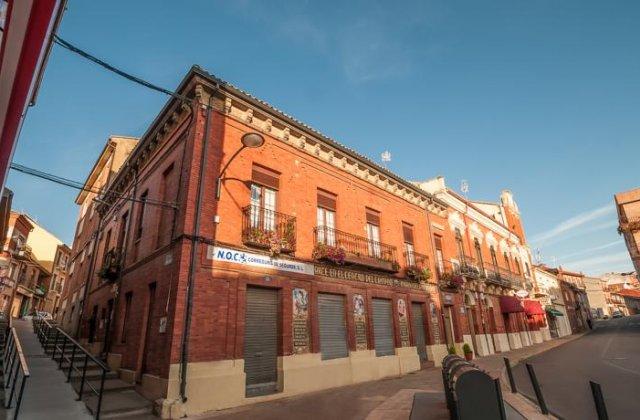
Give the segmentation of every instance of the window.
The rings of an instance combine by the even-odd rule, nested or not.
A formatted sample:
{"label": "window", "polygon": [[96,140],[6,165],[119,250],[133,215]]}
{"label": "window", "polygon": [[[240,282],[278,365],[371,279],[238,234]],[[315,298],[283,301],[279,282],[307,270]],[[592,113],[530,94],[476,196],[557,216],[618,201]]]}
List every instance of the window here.
{"label": "window", "polygon": [[411,267],[416,265],[414,250],[414,246],[413,225],[403,222],[402,224],[404,243],[406,258],[406,262],[407,266]]}
{"label": "window", "polygon": [[442,247],[442,237],[438,235],[434,235],[434,244],[436,256],[437,270],[438,268],[439,273],[443,273],[444,271],[444,261]]}
{"label": "window", "polygon": [[507,252],[504,252],[503,255],[504,260],[507,270],[511,270],[509,258]]}
{"label": "window", "polygon": [[455,228],[455,238],[458,256],[459,260],[460,259],[463,263],[465,259],[465,255],[463,243],[461,232],[459,228]]}
{"label": "window", "polygon": [[[171,238],[173,227],[173,218],[175,214],[170,208],[160,207],[160,214],[156,242],[157,240],[157,247],[163,246],[169,242]],[[174,170],[174,164],[172,163],[163,171],[160,189],[160,197],[163,202],[172,202],[176,200],[178,184],[177,182],[172,182]]]}
{"label": "window", "polygon": [[127,292],[125,296],[125,304],[122,324],[121,337],[121,343],[126,343],[127,333],[127,323],[129,316],[131,308],[132,298],[132,292]]}
{"label": "window", "polygon": [[119,250],[123,249],[123,246],[125,242],[127,229],[128,215],[128,211],[122,215],[119,228],[118,245],[117,249],[118,248]]}
{"label": "window", "polygon": [[335,233],[336,195],[320,189],[317,192],[317,242],[329,245],[336,246]]}
{"label": "window", "polygon": [[497,257],[494,246],[492,244],[490,247],[490,251],[492,263],[494,267],[495,268],[497,269],[498,268],[498,264]]}
{"label": "window", "polygon": [[268,231],[275,230],[275,216],[277,200],[277,190],[279,186],[279,174],[271,170],[254,164],[252,171],[251,200],[251,206],[250,219],[252,228],[262,228]]}
{"label": "window", "polygon": [[529,262],[525,262],[525,269],[526,277],[529,278],[531,277],[530,267],[528,263]]}
{"label": "window", "polygon": [[106,258],[108,252],[110,248],[111,236],[111,229],[107,231],[104,243],[103,250],[103,254],[102,258],[103,262],[107,259]]}
{"label": "window", "polygon": [[136,231],[135,239],[137,240],[141,238],[143,230],[143,226],[145,213],[146,209],[146,203],[148,196],[148,190],[145,190],[141,195],[139,199],[140,201],[140,206],[138,216]]}
{"label": "window", "polygon": [[521,274],[520,262],[518,258],[519,257],[515,257],[514,259],[515,263],[515,269],[517,274]]}
{"label": "window", "polygon": [[380,258],[381,254],[380,243],[380,231],[379,227],[380,223],[380,219],[379,212],[368,208],[366,210],[366,226],[368,242],[368,251],[369,255],[375,257]]}
{"label": "window", "polygon": [[474,238],[474,245],[476,256],[477,262],[480,269],[481,273],[484,273],[484,266],[481,248],[478,238]]}

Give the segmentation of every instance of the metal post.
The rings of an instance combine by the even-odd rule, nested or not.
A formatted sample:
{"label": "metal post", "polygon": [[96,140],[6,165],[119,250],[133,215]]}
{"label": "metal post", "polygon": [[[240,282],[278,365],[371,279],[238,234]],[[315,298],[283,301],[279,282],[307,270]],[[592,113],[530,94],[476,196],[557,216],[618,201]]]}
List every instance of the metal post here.
{"label": "metal post", "polygon": [[13,419],[16,420],[18,417],[19,412],[22,400],[22,398],[27,378],[23,376],[20,389],[17,400],[16,407],[14,411],[14,415]]}
{"label": "metal post", "polygon": [[101,381],[100,385],[100,389],[98,397],[98,401],[97,406],[95,418],[97,420],[99,420],[102,401],[103,395],[103,389],[105,380],[106,370],[102,369]]}
{"label": "metal post", "polygon": [[536,395],[541,412],[545,415],[549,415],[549,412],[545,401],[533,367],[530,363],[525,364]]}
{"label": "metal post", "polygon": [[599,420],[607,420],[609,419],[601,388],[600,384],[592,381],[589,381],[594,401],[598,417]]}
{"label": "metal post", "polygon": [[88,354],[85,354],[85,358],[83,366],[82,376],[79,391],[79,395],[78,400],[81,400],[84,387],[84,384],[86,375],[86,371],[88,359]]}
{"label": "metal post", "polygon": [[63,336],[63,344],[62,346],[60,359],[58,368],[61,369],[64,358],[66,347],[67,340],[66,336]]}
{"label": "metal post", "polygon": [[58,338],[59,334],[59,330],[56,329],[56,334],[54,339],[53,348],[52,360],[55,360],[55,354],[56,354]]}
{"label": "metal post", "polygon": [[496,391],[497,398],[500,411],[500,420],[505,420],[507,419],[504,404],[504,402],[501,389],[500,379],[496,378],[495,380],[494,378],[494,383]]}
{"label": "metal post", "polygon": [[76,347],[77,346],[73,345],[72,350],[72,354],[71,356],[69,370],[67,376],[67,382],[71,381],[70,380],[71,373],[73,369],[73,365],[75,356]]}
{"label": "metal post", "polygon": [[517,389],[510,363],[510,361],[507,357],[503,357],[506,368],[509,381],[512,394],[513,393],[517,393]]}

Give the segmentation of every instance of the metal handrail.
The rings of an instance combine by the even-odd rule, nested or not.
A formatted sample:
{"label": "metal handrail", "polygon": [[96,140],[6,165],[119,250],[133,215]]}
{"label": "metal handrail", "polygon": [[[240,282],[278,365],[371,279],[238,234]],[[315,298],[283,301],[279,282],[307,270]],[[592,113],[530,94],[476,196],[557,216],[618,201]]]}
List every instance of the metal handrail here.
{"label": "metal handrail", "polygon": [[[58,368],[65,372],[67,377],[66,381],[70,383],[72,371],[82,376],[81,377],[79,390],[76,391],[78,395],[78,400],[81,400],[85,385],[98,397],[97,407],[95,413],[95,418],[99,420],[104,390],[104,384],[106,376],[110,369],[103,361],[95,357],[86,349],[74,339],[65,332],[56,326],[51,325],[47,320],[41,317],[38,317],[33,320],[35,332],[44,348],[52,338],[53,342],[52,360],[56,361],[56,354],[59,352]],[[90,382],[86,380],[86,373],[89,361],[95,363],[101,369],[100,385],[99,389],[93,386]],[[74,365],[77,353],[84,358],[81,369]],[[71,356],[66,356],[65,351],[70,348],[71,350]],[[67,362],[68,366],[63,367],[63,362]]]}
{"label": "metal handrail", "polygon": [[16,404],[13,415],[14,420],[18,418],[25,387],[27,380],[30,376],[29,368],[23,353],[21,344],[18,336],[15,327],[8,326],[5,333],[6,339],[3,355],[3,370],[4,388],[10,388],[9,399],[5,401],[4,408],[7,409],[11,407],[16,390],[16,385],[18,382],[18,375],[22,371],[22,377],[20,383],[20,387],[17,395]]}
{"label": "metal handrail", "polygon": [[366,237],[353,234],[326,226],[319,226],[314,228],[315,242],[321,244],[342,248],[348,253],[366,256],[382,261],[393,263],[397,263],[396,252],[396,247],[388,244],[370,239]]}

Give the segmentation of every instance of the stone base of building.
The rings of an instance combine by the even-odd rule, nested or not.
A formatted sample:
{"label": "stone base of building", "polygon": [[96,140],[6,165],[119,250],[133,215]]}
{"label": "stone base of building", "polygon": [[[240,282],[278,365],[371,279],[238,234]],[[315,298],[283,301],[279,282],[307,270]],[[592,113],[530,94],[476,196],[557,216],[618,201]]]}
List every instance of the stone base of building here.
{"label": "stone base of building", "polygon": [[548,327],[544,327],[540,329],[540,333],[541,331],[543,341],[548,341],[552,339],[549,328]]}
{"label": "stone base of building", "polygon": [[493,336],[495,344],[495,351],[498,352],[506,352],[510,350],[511,350],[508,335],[505,333],[495,333],[497,334],[493,334]]}
{"label": "stone base of building", "polygon": [[538,344],[543,342],[543,337],[542,332],[538,330],[535,330],[530,332],[531,337],[533,342],[533,344]]}
{"label": "stone base of building", "polygon": [[477,345],[476,354],[478,356],[485,356],[490,355],[495,353],[495,351],[492,338],[490,334],[479,334],[475,336]]}
{"label": "stone base of building", "polygon": [[509,346],[509,349],[512,350],[518,349],[523,347],[522,338],[521,339],[521,334],[517,332],[513,333],[507,333]]}
{"label": "stone base of building", "polygon": [[[187,373],[187,402],[181,402],[179,392],[179,364],[171,365],[168,380],[144,374],[140,392],[147,398],[156,399],[156,409],[162,418],[174,418],[282,398],[315,391],[405,374],[420,369],[420,361],[415,347],[396,348],[395,355],[377,357],[374,350],[367,350],[351,352],[349,357],[323,361],[319,353],[285,356],[278,358],[278,393],[250,398],[245,397],[246,376],[244,372],[244,359],[207,362],[189,363]],[[162,389],[166,390],[166,397],[158,396]]]}
{"label": "stone base of building", "polygon": [[521,339],[522,347],[526,347],[529,346],[533,344],[531,340],[531,332],[527,331],[520,331],[519,334]]}
{"label": "stone base of building", "polygon": [[430,345],[426,346],[427,352],[427,356],[428,360],[433,361],[436,367],[442,366],[442,361],[448,354],[448,350],[446,344],[438,344],[436,345]]}

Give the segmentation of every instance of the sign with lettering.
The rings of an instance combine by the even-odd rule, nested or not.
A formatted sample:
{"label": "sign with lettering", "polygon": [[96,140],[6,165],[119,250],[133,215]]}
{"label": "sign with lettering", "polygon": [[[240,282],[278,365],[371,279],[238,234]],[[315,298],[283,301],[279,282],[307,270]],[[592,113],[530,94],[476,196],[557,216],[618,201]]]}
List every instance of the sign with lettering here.
{"label": "sign with lettering", "polygon": [[397,309],[399,321],[400,334],[401,344],[402,347],[406,347],[410,346],[409,330],[408,326],[407,313],[407,307],[406,303],[404,299],[398,299],[397,304]]}
{"label": "sign with lettering", "polygon": [[293,333],[293,349],[295,354],[307,353],[309,349],[308,310],[308,292],[304,289],[298,288],[294,288],[292,292],[293,304],[293,319],[292,323]]}
{"label": "sign with lettering", "polygon": [[353,298],[354,308],[355,340],[356,338],[356,350],[366,350],[367,348],[366,314],[364,297],[359,294],[354,294]]}
{"label": "sign with lettering", "polygon": [[349,280],[378,285],[403,287],[422,290],[421,284],[385,275],[367,272],[363,272],[341,268],[322,265],[314,265],[314,271],[315,275],[338,279],[345,280]]}
{"label": "sign with lettering", "polygon": [[437,309],[434,302],[432,300],[429,304],[430,310],[430,315],[431,321],[433,325],[433,330],[434,344],[440,344],[440,332]]}
{"label": "sign with lettering", "polygon": [[229,248],[213,246],[209,245],[207,251],[207,259],[228,262],[248,266],[265,268],[298,273],[302,274],[313,275],[313,265],[286,259],[276,258],[272,258],[267,255],[251,253],[237,250]]}

